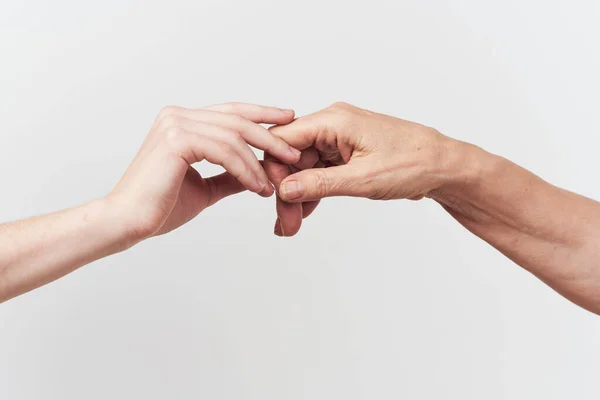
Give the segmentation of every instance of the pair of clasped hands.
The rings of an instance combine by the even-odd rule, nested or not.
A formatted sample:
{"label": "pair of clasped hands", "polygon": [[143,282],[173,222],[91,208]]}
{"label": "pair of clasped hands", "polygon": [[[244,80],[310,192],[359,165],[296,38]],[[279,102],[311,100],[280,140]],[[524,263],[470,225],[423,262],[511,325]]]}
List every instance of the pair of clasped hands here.
{"label": "pair of clasped hands", "polygon": [[[203,210],[223,198],[247,189],[267,198],[277,192],[277,218],[274,231],[277,236],[294,236],[299,230],[303,219],[312,213],[321,198],[333,196],[350,196],[376,199],[421,198],[440,186],[442,177],[437,172],[446,158],[449,139],[433,129],[422,125],[365,110],[343,103],[336,103],[326,109],[296,119],[293,110],[238,103],[228,103],[193,110],[169,105],[160,112],[139,152],[108,198],[122,211],[122,219],[135,241],[166,233],[191,220]],[[191,165],[204,160],[221,166],[227,171],[214,177],[204,178]],[[264,161],[259,161],[250,146],[264,151]]]}

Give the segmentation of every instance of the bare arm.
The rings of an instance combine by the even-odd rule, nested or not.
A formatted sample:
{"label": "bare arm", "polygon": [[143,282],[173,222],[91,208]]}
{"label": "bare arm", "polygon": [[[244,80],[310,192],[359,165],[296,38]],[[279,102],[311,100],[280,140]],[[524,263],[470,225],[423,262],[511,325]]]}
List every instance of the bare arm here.
{"label": "bare arm", "polygon": [[440,204],[458,221],[476,235],[485,240],[512,260],[535,275],[571,301],[593,312],[600,314],[600,203],[554,186],[508,160],[488,153],[476,147],[464,144],[459,146],[464,170],[457,181],[433,191],[428,194]]}
{"label": "bare arm", "polygon": [[111,206],[109,200],[99,200],[76,208],[25,220],[0,225],[0,301],[1,302],[50,282],[78,268],[95,260],[123,250],[133,244],[133,236],[127,232],[123,218],[117,214],[115,207]]}
{"label": "bare arm", "polygon": [[[177,107],[167,107],[159,115],[140,150],[121,180],[107,197],[76,208],[52,214],[0,225],[0,302],[4,301],[54,280],[92,261],[126,249],[144,239],[171,231],[192,219],[204,209],[225,197],[247,189],[264,196],[272,196],[273,190],[261,165],[248,145],[277,153],[279,157],[295,163],[301,154],[258,123],[280,124],[290,122],[294,116],[293,111],[245,104],[231,103],[193,110]],[[191,165],[202,160],[221,165],[227,170],[224,174],[204,179]]]}
{"label": "bare arm", "polygon": [[272,128],[273,132],[303,152],[301,161],[290,167],[267,154],[265,166],[269,177],[278,190],[278,218],[274,232],[281,236],[292,236],[299,230],[302,218],[312,211],[321,198],[332,196],[356,196],[380,200],[433,198],[465,227],[575,303],[600,315],[600,203],[553,186],[526,170],[503,158],[490,154],[475,146],[446,137],[434,129],[418,124],[365,110],[339,102],[324,110],[298,119],[289,125]]}

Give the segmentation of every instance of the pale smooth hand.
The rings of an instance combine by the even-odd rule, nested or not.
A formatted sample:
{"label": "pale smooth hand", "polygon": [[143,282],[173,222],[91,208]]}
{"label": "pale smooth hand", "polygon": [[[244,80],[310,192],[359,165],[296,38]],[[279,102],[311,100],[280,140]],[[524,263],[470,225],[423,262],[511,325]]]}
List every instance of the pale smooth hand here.
{"label": "pale smooth hand", "polygon": [[[160,112],[139,152],[122,178],[109,196],[110,201],[118,204],[118,208],[126,218],[135,241],[171,231],[190,220],[207,207],[225,197],[247,189],[266,197],[273,195],[273,189],[262,167],[249,145],[268,152],[290,164],[299,160],[300,152],[259,124],[286,124],[294,119],[294,111],[276,108],[237,103],[228,103],[199,109],[189,109],[172,106],[166,107]],[[214,177],[204,178],[190,165],[203,160],[223,166],[227,172]]]}

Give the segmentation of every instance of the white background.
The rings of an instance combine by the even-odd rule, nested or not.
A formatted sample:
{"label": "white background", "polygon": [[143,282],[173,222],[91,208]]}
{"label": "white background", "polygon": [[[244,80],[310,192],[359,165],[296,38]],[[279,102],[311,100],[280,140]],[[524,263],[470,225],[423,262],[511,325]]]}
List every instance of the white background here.
{"label": "white background", "polygon": [[[457,224],[433,202],[377,202],[353,199],[326,200],[294,239],[273,237],[274,201],[246,193],[223,201],[183,228],[86,267],[57,282],[0,305],[0,399],[483,399],[598,399],[600,395],[600,318],[572,305]],[[297,1],[0,1],[0,221],[9,221],[73,206],[107,194],[131,160],[160,108],[171,103],[192,108],[225,101],[244,101],[294,108],[302,115],[339,100],[431,125],[450,136],[470,141],[523,165],[553,183],[599,199],[600,6],[598,1]],[[202,164],[201,172],[216,172]]]}

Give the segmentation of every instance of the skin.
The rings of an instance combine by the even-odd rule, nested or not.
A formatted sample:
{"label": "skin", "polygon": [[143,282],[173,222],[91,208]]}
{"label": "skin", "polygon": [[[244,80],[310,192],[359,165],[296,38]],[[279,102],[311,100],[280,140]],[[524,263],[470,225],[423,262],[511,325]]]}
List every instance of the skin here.
{"label": "skin", "polygon": [[299,162],[292,164],[281,162],[275,155],[266,154],[264,168],[278,192],[275,235],[292,236],[298,232],[304,218],[310,215],[322,198],[335,196],[352,196],[381,200],[404,199],[418,200],[428,198],[435,200],[457,221],[568,299],[594,313],[600,313],[600,203],[554,186],[506,159],[489,153],[475,146],[449,138],[432,128],[408,121],[376,113],[343,103],[337,103],[325,109],[298,119],[287,125],[270,128],[272,132],[303,153]]}
{"label": "skin", "polygon": [[[294,119],[294,111],[237,103],[231,103],[194,110],[177,107],[167,107],[161,111],[141,148],[122,178],[109,195],[79,207],[52,214],[0,225],[0,302],[4,301],[57,279],[90,262],[124,250],[145,239],[166,233],[186,223],[205,209],[223,198],[247,189],[266,197],[273,195],[273,189],[261,165],[248,145],[267,151],[287,163],[296,163],[301,154],[259,124],[286,124]],[[211,178],[204,178],[190,165],[204,160],[223,166],[227,172]]]}
{"label": "skin", "polygon": [[[299,231],[303,219],[312,213],[322,198],[334,196],[355,196],[378,200],[431,198],[437,202],[460,223],[573,302],[600,315],[600,251],[596,245],[600,240],[600,203],[556,187],[509,161],[469,144],[446,137],[433,128],[339,103],[313,114],[295,120],[293,111],[243,104],[231,103],[195,110],[169,106],[160,113],[139,152],[119,183],[109,195],[79,207],[48,215],[0,225],[0,302],[50,282],[92,261],[126,249],[145,239],[171,231],[192,219],[204,209],[223,198],[247,189],[266,197],[274,193],[271,181],[278,191],[275,233],[280,236],[293,236]],[[215,177],[203,178],[190,165],[203,160],[222,165],[227,171]],[[264,170],[247,144],[265,151]],[[268,130],[259,123],[278,125]]]}

